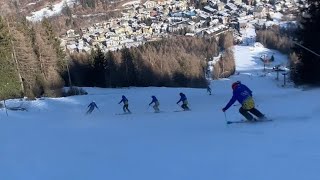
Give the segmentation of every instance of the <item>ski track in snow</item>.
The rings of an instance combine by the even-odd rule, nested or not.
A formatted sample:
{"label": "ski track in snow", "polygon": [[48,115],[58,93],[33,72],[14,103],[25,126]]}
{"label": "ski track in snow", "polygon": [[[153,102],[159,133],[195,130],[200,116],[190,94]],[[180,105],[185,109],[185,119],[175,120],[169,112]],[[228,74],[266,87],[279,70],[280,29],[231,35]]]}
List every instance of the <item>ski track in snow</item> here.
{"label": "ski track in snow", "polygon": [[[211,179],[230,180],[238,179],[243,180],[299,180],[303,179],[314,180],[320,179],[320,148],[319,135],[320,103],[319,88],[307,91],[289,86],[285,88],[281,87],[283,76],[279,81],[275,81],[275,73],[263,73],[263,65],[259,58],[262,54],[275,55],[275,61],[271,66],[287,62],[287,57],[276,51],[257,46],[236,46],[234,49],[238,74],[225,79],[212,81],[211,86],[213,95],[209,96],[205,89],[183,88],[169,88],[159,87],[110,89],[94,88],[85,88],[90,95],[61,98],[46,98],[34,101],[23,101],[30,110],[26,112],[9,111],[7,117],[4,110],[0,110],[0,179],[9,180],[33,179],[38,180],[98,180],[102,179],[119,180],[137,179],[142,180],[207,180]],[[236,79],[251,87],[258,109],[274,120],[270,122],[251,124],[244,123],[227,125],[221,110],[232,96],[231,85]],[[183,92],[187,95],[192,111],[178,113],[172,112],[181,109],[176,103],[179,98],[179,92]],[[129,108],[134,114],[118,116],[114,113],[122,113],[122,105],[118,105],[122,95],[126,95],[129,100]],[[239,106],[233,106],[226,112],[227,120],[234,121],[242,119],[238,111]],[[161,113],[153,113],[152,107],[147,108],[151,100],[151,95],[156,95],[160,102]],[[90,115],[85,115],[88,104],[94,99],[101,111],[96,110]],[[20,100],[7,100],[7,106],[15,106],[21,104]]]}

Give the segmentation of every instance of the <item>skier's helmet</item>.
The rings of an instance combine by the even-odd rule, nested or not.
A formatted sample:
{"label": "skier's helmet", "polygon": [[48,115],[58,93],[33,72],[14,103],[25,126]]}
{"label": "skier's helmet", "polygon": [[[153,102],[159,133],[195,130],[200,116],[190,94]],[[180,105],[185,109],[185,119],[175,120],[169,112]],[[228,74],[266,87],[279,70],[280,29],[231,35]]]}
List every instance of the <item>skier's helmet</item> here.
{"label": "skier's helmet", "polygon": [[235,90],[235,89],[240,83],[238,80],[236,83],[235,81],[232,85],[232,89]]}
{"label": "skier's helmet", "polygon": [[154,94],[153,96],[150,97],[155,98]]}
{"label": "skier's helmet", "polygon": [[122,98],[125,98],[124,94],[123,96],[122,94]]}
{"label": "skier's helmet", "polygon": [[179,95],[182,96],[183,94],[184,93],[180,92]]}

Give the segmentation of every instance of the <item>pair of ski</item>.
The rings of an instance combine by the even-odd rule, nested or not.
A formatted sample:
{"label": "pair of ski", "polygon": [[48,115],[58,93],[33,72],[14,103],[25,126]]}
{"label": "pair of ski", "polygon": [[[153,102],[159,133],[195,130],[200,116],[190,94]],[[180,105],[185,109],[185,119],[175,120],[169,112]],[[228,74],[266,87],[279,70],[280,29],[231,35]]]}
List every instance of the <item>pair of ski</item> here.
{"label": "pair of ski", "polygon": [[190,109],[188,110],[176,110],[172,112],[187,112],[192,110]]}
{"label": "pair of ski", "polygon": [[117,113],[114,115],[124,115],[133,114],[131,112],[129,113],[130,112],[127,112],[123,113]]}
{"label": "pair of ski", "polygon": [[242,123],[253,123],[251,124],[255,123],[264,122],[269,122],[274,120],[270,119],[264,119],[262,120],[250,121],[246,120],[234,121],[227,121],[227,124],[231,124]]}

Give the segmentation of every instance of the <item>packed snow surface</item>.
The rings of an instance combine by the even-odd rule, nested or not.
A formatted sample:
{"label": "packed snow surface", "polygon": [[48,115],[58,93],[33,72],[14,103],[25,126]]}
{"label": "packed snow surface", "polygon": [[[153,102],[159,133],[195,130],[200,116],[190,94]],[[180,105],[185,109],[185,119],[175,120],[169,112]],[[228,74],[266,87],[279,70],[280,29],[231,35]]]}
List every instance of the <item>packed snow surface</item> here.
{"label": "packed snow surface", "polygon": [[[0,110],[0,180],[99,180],[103,179],[114,180],[237,180],[303,180],[320,180],[320,130],[320,103],[319,89],[304,90],[294,87],[289,83],[283,87],[283,76],[277,81],[271,69],[274,65],[287,64],[287,57],[276,51],[252,44],[248,46],[234,46],[237,73],[229,78],[211,81],[213,95],[209,96],[205,89],[156,87],[111,89],[87,88],[89,95],[60,98],[47,98],[30,101],[8,100],[6,106],[11,107],[21,104],[29,111],[8,111],[7,117],[4,109]],[[237,110],[241,107],[236,103],[224,114],[221,110],[232,96],[231,84],[238,80],[252,89],[257,108],[274,121],[270,122],[232,124],[227,125],[226,120],[235,121],[243,119]],[[181,91],[187,95],[192,112],[173,112],[181,109],[176,103]],[[115,115],[122,112],[122,106],[118,104],[123,94],[129,99],[129,109],[134,113],[127,115]],[[161,113],[153,113],[152,107],[148,107],[152,95],[156,95],[160,102]],[[273,55],[276,60],[267,67],[267,71],[263,71],[263,64],[259,58],[263,55]],[[88,105],[93,99],[100,108],[89,115],[85,115]]]}

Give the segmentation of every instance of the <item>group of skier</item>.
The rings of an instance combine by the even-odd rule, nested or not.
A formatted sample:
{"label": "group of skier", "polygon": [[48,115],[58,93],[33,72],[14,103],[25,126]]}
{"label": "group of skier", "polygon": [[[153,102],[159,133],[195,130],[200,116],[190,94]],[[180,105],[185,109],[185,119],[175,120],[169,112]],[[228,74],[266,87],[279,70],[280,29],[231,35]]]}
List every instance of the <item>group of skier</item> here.
{"label": "group of skier", "polygon": [[[255,103],[253,97],[252,92],[247,86],[243,84],[239,81],[237,81],[232,84],[233,93],[232,97],[229,101],[226,106],[222,108],[223,112],[227,111],[237,100],[241,105],[239,112],[249,121],[253,121],[262,120],[266,119],[265,115],[261,113],[258,109],[255,108]],[[188,102],[187,98],[185,94],[181,92],[180,94],[179,92],[180,97],[179,101],[177,103],[178,105],[181,101],[182,103],[181,108],[185,111],[189,111],[190,109],[188,106]],[[160,104],[158,99],[154,96],[155,95],[151,96],[152,100],[149,104],[150,107],[153,103],[153,108],[156,114],[160,112],[159,106]],[[121,100],[118,104],[123,103],[123,109],[124,113],[132,113],[129,109],[128,99],[123,95]],[[95,102],[94,101],[89,104],[87,114],[90,114],[95,108],[99,109]],[[211,89],[208,85],[207,90],[211,96]]]}
{"label": "group of skier", "polygon": [[[182,105],[181,106],[184,111],[187,111],[191,109],[188,107],[188,103],[187,98],[185,94],[181,92],[180,94],[179,92],[180,97],[179,101],[177,103],[178,105],[181,101],[182,103]],[[153,108],[156,114],[160,112],[159,106],[160,104],[158,99],[157,99],[155,95],[151,96],[152,100],[149,104],[150,107],[153,103]],[[131,112],[128,107],[129,107],[128,98],[127,100],[126,96],[122,95],[122,99],[121,100],[118,104],[124,103],[123,104],[123,112],[126,113],[131,113]],[[99,109],[95,101],[92,101],[88,106],[89,110],[85,113],[88,114],[92,113],[95,108]]]}

